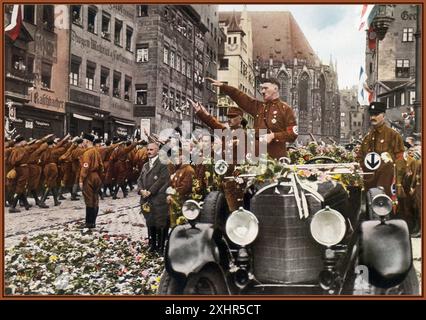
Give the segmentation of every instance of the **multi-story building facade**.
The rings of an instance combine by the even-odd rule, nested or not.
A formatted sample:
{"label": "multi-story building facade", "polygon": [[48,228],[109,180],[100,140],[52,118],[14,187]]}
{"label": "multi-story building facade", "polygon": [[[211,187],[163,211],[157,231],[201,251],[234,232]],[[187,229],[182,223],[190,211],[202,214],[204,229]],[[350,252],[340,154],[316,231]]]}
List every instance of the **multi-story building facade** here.
{"label": "multi-story building facade", "polygon": [[70,5],[70,45],[69,100],[67,104],[67,127],[70,133],[75,135],[83,132],[92,131],[101,137],[122,136],[127,136],[132,133],[136,124],[133,119],[133,105],[136,100],[135,93],[137,89],[134,82],[136,44],[135,46],[136,20],[136,6],[128,5],[94,5]]}
{"label": "multi-story building facade", "polygon": [[[6,115],[8,114],[9,106],[16,107],[16,113],[11,125],[16,128],[17,132],[27,138],[32,137],[38,138],[52,132],[61,137],[64,133],[64,121],[65,109],[68,93],[68,83],[69,45],[67,39],[66,32],[62,27],[61,21],[54,18],[64,14],[67,6],[51,5],[25,5],[21,7],[23,11],[23,22],[18,39],[11,41],[7,36],[5,46],[6,58],[5,62],[6,76]],[[10,18],[10,12],[6,11],[6,17]]]}
{"label": "multi-story building facade", "polygon": [[[385,102],[388,108],[386,116],[392,127],[396,129],[403,135],[410,135],[414,129],[414,108],[416,88],[415,80],[416,76],[416,34],[417,5],[399,4],[397,5],[376,5],[373,11],[372,25],[373,31],[367,32],[366,59],[366,68],[369,86],[375,90],[376,100]],[[368,121],[364,127],[364,131],[368,130]]]}
{"label": "multi-story building facade", "polygon": [[[245,9],[242,13],[230,12],[220,12],[220,28],[224,31],[226,38],[224,49],[224,54],[219,63],[218,79],[226,83],[239,89],[249,95],[255,98],[255,74],[253,64],[252,26],[251,21],[247,11]],[[221,96],[218,103],[219,107],[219,120],[226,121],[227,108],[237,105],[228,96]],[[249,114],[244,115],[250,126],[254,122]]]}
{"label": "multi-story building facade", "polygon": [[[202,102],[216,114],[216,91],[204,82],[206,76],[217,77],[218,44],[219,35],[217,5],[199,8],[202,16],[190,5],[94,5],[25,5],[24,24],[20,38],[16,42],[7,41],[8,91],[22,92],[22,101],[14,100],[20,106],[17,110],[18,116],[15,125],[28,136],[36,136],[45,132],[53,132],[59,135],[69,132],[74,135],[92,131],[101,137],[130,136],[135,128],[140,124],[149,131],[156,132],[181,126],[186,119],[192,128],[193,113],[187,98]],[[21,72],[24,65],[26,85],[12,78],[11,73]],[[30,74],[35,73],[35,81],[30,80]],[[16,54],[20,50],[21,57]],[[41,128],[35,130],[36,125]]]}
{"label": "multi-story building facade", "polygon": [[[214,79],[218,79],[218,57],[224,44],[219,26],[219,20],[218,5],[207,5],[191,5],[200,16],[201,23],[206,26],[207,30],[204,36],[204,77],[209,77]],[[203,95],[202,102],[209,112],[211,114],[216,117],[218,116],[217,99],[217,89],[211,85],[210,81],[203,81]],[[197,117],[193,117],[193,122],[196,127],[203,127],[204,125]]]}
{"label": "multi-story building facade", "polygon": [[340,143],[344,144],[352,142],[358,140],[362,138],[363,111],[363,107],[359,106],[357,99],[357,87],[352,87],[354,88],[348,89],[340,90]]}
{"label": "multi-story building facade", "polygon": [[207,30],[206,26],[201,22],[200,15],[190,5],[142,5],[138,7],[137,21],[136,51],[137,59],[135,77],[135,83],[137,87],[137,102],[134,108],[134,116],[136,121],[146,121],[151,131],[159,132],[165,129],[171,129],[182,125],[184,120],[191,124],[192,110],[187,98],[203,101],[204,55],[204,36]]}

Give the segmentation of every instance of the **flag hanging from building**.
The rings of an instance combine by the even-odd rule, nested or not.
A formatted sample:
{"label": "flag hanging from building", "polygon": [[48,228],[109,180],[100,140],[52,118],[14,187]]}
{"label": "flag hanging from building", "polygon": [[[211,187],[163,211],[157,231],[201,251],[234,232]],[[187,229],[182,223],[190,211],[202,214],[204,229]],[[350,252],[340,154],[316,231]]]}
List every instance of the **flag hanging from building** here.
{"label": "flag hanging from building", "polygon": [[376,16],[378,12],[379,6],[377,5],[371,5],[363,4],[361,10],[361,14],[359,23],[358,28],[359,31],[364,31],[369,29],[372,22]]}
{"label": "flag hanging from building", "polygon": [[14,41],[17,39],[20,33],[22,25],[23,18],[22,5],[14,5],[13,7],[11,19],[10,23],[5,29],[5,33]]}
{"label": "flag hanging from building", "polygon": [[367,80],[367,76],[365,72],[363,67],[361,65],[359,77],[358,92],[358,102],[361,106],[366,105],[368,105],[373,101],[374,97],[374,92],[368,87]]}
{"label": "flag hanging from building", "polygon": [[375,5],[363,4],[361,9],[361,13],[358,30],[361,31],[368,29],[368,18],[374,6]]}

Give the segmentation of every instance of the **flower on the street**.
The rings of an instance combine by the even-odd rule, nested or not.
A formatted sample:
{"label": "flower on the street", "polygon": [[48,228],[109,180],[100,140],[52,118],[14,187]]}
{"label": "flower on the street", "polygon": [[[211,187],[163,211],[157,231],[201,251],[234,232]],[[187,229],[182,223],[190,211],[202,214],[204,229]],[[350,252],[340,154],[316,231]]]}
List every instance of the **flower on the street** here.
{"label": "flower on the street", "polygon": [[25,238],[17,245],[5,251],[5,292],[10,295],[29,295],[33,294],[46,295],[145,295],[154,294],[159,285],[159,277],[163,271],[164,259],[147,251],[148,247],[143,239],[135,240],[122,235],[113,235],[85,234],[72,228],[67,227],[69,231],[60,230],[56,233],[41,234],[32,238]]}

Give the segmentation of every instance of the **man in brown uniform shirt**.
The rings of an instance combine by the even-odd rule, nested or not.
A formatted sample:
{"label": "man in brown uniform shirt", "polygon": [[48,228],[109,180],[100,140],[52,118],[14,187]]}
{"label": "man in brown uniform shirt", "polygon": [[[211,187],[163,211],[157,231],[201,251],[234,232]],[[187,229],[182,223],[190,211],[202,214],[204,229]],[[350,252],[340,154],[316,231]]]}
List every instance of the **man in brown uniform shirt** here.
{"label": "man in brown uniform shirt", "polygon": [[96,228],[96,220],[99,209],[99,192],[102,182],[100,177],[103,171],[103,165],[101,157],[98,150],[93,144],[95,137],[90,134],[83,134],[83,145],[87,148],[80,159],[81,166],[79,178],[79,185],[84,197],[86,208],[86,228]]}
{"label": "man in brown uniform shirt", "polygon": [[[243,128],[241,124],[243,117],[243,113],[241,109],[234,107],[228,108],[227,117],[228,115],[228,125],[219,122],[218,120],[208,113],[206,109],[202,106],[193,102],[192,105],[196,112],[195,114],[207,125],[212,129],[231,129],[232,131]],[[227,180],[222,183],[224,193],[230,212],[233,212],[243,205],[244,191],[241,185],[234,180]],[[237,139],[231,145],[231,150],[224,150],[232,153],[233,157],[233,164],[237,164],[238,159],[237,155],[238,147]],[[234,166],[229,166],[228,175],[232,175],[234,170]]]}
{"label": "man in brown uniform shirt", "polygon": [[[372,102],[369,107],[370,120],[372,127],[363,140],[360,149],[360,162],[364,171],[374,172],[374,174],[364,176],[364,186],[365,190],[375,187],[382,186],[388,196],[392,197],[391,188],[394,176],[394,171],[396,171],[396,189],[398,198],[403,198],[405,195],[402,185],[402,179],[404,175],[406,165],[403,156],[404,150],[404,146],[402,138],[398,132],[388,127],[385,123],[385,119],[386,105],[382,102]],[[382,160],[380,165],[375,171],[368,170],[365,164],[365,158],[369,152],[374,152],[383,157],[383,153],[388,153],[392,159],[387,162]],[[371,162],[372,159],[367,159]]]}
{"label": "man in brown uniform shirt", "polygon": [[295,115],[291,107],[279,99],[279,95],[280,83],[275,79],[264,79],[261,84],[261,92],[264,98],[264,102],[257,100],[234,87],[222,83],[211,78],[206,78],[206,80],[212,81],[212,85],[219,87],[222,94],[226,94],[232,98],[238,105],[242,109],[254,117],[254,130],[267,129],[267,134],[266,138],[267,146],[267,151],[270,157],[277,159],[287,156],[286,143],[290,143],[296,140],[298,132]]}

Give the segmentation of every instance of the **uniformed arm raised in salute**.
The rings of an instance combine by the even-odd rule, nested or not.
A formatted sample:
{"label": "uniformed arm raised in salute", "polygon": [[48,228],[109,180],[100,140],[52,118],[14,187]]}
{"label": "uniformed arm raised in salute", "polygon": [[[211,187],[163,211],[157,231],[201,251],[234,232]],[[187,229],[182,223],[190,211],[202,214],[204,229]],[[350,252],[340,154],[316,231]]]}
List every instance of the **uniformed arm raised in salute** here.
{"label": "uniformed arm raised in salute", "polygon": [[205,79],[212,81],[212,85],[219,87],[222,94],[226,94],[232,98],[238,105],[242,109],[254,117],[254,129],[267,129],[266,141],[268,144],[268,154],[273,158],[277,159],[287,155],[286,144],[288,141],[290,143],[295,141],[298,135],[298,131],[297,127],[296,118],[292,109],[284,102],[279,99],[279,93],[280,83],[275,79],[264,79],[261,85],[261,92],[264,98],[264,102],[254,99],[238,89],[210,78]]}

